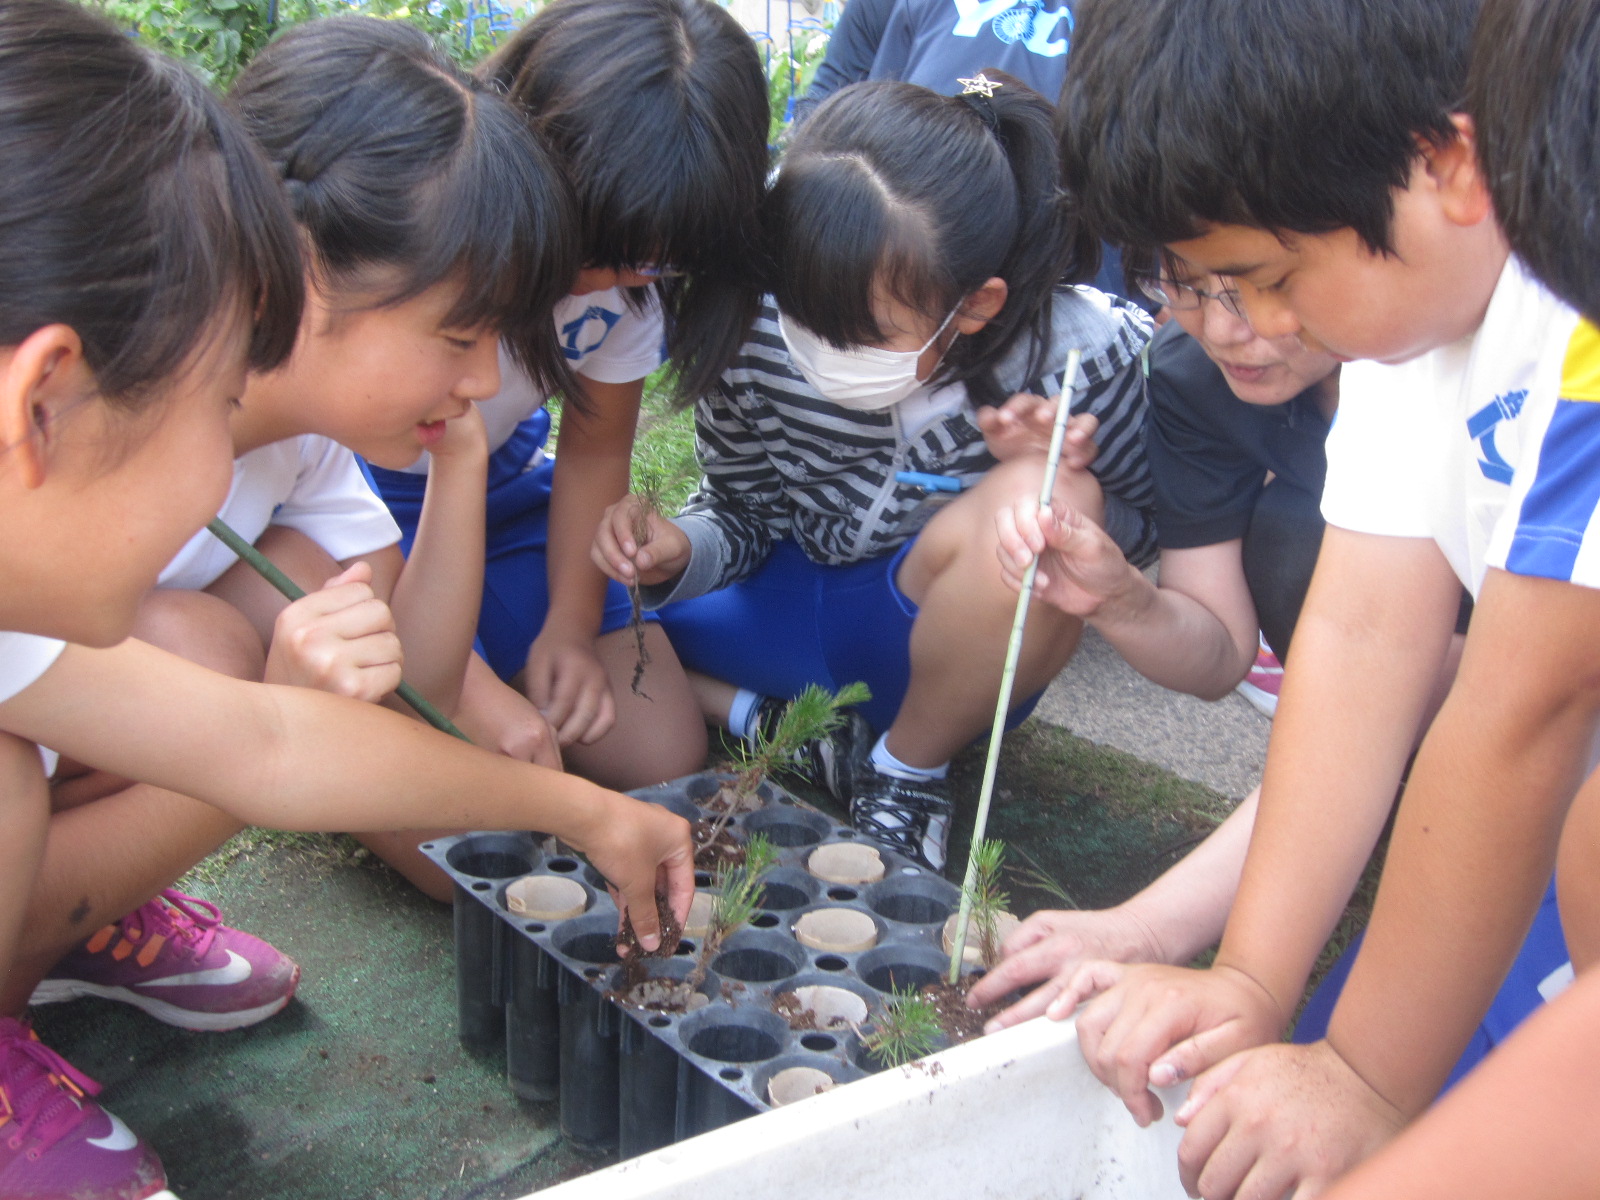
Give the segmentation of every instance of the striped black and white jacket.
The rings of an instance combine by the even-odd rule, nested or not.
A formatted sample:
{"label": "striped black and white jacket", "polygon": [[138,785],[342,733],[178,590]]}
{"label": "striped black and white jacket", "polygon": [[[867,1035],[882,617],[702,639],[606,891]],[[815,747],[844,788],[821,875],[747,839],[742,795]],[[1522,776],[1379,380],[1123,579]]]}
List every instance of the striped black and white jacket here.
{"label": "striped black and white jacket", "polygon": [[[899,405],[879,413],[850,410],[821,398],[792,364],[778,329],[776,307],[768,297],[747,341],[716,392],[699,400],[696,409],[697,454],[704,478],[674,522],[687,533],[692,549],[690,564],[677,580],[643,591],[646,605],[656,607],[728,586],[755,572],[779,540],[790,537],[818,564],[848,564],[894,552],[932,516],[937,504],[922,489],[895,479],[902,470],[941,475],[972,483],[994,464],[969,402],[910,437],[904,436]],[[1135,545],[1123,548],[1139,566],[1154,558],[1153,495],[1144,449],[1145,390],[1141,354],[1152,333],[1151,319],[1135,306],[1087,287],[1064,288],[1054,297],[1052,343],[1043,361],[1062,364],[1074,346],[1085,352],[1071,401],[1073,411],[1099,417],[1098,455],[1091,469],[1106,492],[1139,511],[1145,520]],[[1029,346],[1016,347],[995,372],[1005,394],[1024,391],[1047,396],[1060,393],[1061,375],[1023,379]]]}

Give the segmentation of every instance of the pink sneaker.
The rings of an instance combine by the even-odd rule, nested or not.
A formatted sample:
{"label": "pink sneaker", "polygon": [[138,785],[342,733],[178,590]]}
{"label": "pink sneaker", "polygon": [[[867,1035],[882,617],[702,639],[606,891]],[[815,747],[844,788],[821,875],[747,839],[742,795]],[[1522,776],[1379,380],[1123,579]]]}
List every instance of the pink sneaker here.
{"label": "pink sneaker", "polygon": [[163,1022],[190,1030],[223,1031],[254,1024],[281,1010],[294,994],[300,973],[297,963],[264,941],[223,924],[216,906],[170,888],[120,921],[106,926],[60,961],[33,994],[29,1003],[37,1005],[93,996],[130,1003]]}
{"label": "pink sneaker", "polygon": [[1244,680],[1237,685],[1236,690],[1257,709],[1270,718],[1275,715],[1283,671],[1283,667],[1262,636],[1259,641],[1259,649],[1254,663]]}
{"label": "pink sneaker", "polygon": [[171,1197],[158,1156],[119,1120],[90,1099],[100,1087],[39,1042],[25,1022],[0,1017],[0,1195],[9,1200],[145,1200],[152,1197]]}

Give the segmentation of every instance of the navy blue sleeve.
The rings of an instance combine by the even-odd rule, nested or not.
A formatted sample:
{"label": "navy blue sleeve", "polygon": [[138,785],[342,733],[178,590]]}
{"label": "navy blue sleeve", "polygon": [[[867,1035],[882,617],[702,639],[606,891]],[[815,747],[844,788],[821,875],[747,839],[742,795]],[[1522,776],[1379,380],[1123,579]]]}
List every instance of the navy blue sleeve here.
{"label": "navy blue sleeve", "polygon": [[818,104],[845,85],[867,80],[896,0],[849,0],[829,37],[826,53],[806,94],[796,104],[795,123],[803,121]]}

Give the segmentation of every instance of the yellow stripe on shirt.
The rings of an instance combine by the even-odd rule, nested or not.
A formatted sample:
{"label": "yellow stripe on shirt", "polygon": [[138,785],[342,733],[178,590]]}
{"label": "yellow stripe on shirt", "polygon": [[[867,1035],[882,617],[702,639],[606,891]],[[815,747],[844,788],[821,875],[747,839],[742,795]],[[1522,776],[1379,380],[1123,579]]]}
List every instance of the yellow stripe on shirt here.
{"label": "yellow stripe on shirt", "polygon": [[1586,318],[1579,320],[1570,337],[1562,368],[1560,397],[1567,400],[1591,402],[1600,401],[1600,330]]}

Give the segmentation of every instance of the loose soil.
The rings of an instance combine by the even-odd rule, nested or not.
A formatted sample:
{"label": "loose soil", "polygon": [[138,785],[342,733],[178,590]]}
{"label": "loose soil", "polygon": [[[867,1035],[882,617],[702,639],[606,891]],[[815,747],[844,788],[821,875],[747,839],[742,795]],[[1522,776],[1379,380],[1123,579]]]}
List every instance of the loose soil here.
{"label": "loose soil", "polygon": [[676,918],[665,895],[656,894],[656,905],[661,934],[657,947],[653,950],[646,950],[639,941],[631,919],[631,914],[625,915],[618,937],[618,952],[624,966],[623,993],[629,991],[645,980],[646,959],[668,959],[676,953],[683,934],[683,923]]}
{"label": "loose soil", "polygon": [[709,1003],[709,997],[692,987],[685,981],[647,978],[623,990],[608,992],[607,998],[627,1007],[670,1014],[681,1014],[693,1011]]}
{"label": "loose soil", "polygon": [[724,825],[719,829],[716,822],[703,819],[694,823],[692,834],[695,845],[695,863],[697,867],[715,872],[720,869],[731,869],[742,865],[745,860],[745,847],[734,831]]}
{"label": "loose soil", "polygon": [[982,1035],[984,1026],[988,1019],[1000,1011],[1005,1005],[999,1004],[982,1009],[971,1009],[966,1004],[966,994],[978,977],[964,975],[955,986],[944,980],[926,985],[920,991],[932,1001],[939,1020],[952,1045],[963,1043]]}
{"label": "loose soil", "polygon": [[812,1031],[820,1029],[814,1011],[804,1006],[793,992],[783,992],[774,997],[771,1008],[786,1020],[793,1031]]}

